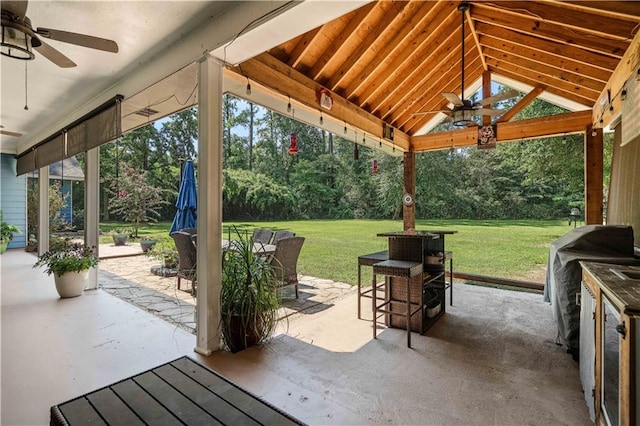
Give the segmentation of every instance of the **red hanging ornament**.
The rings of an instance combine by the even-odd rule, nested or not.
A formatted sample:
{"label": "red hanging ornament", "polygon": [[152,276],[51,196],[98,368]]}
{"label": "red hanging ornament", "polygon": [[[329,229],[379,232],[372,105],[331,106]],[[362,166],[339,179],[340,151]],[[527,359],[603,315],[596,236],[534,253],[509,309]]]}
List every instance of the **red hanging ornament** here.
{"label": "red hanging ornament", "polygon": [[373,174],[377,174],[378,172],[378,164],[377,160],[374,159],[372,162],[372,172]]}
{"label": "red hanging ornament", "polygon": [[288,150],[288,153],[294,155],[298,153],[297,142],[297,134],[294,132],[290,134],[290,146]]}

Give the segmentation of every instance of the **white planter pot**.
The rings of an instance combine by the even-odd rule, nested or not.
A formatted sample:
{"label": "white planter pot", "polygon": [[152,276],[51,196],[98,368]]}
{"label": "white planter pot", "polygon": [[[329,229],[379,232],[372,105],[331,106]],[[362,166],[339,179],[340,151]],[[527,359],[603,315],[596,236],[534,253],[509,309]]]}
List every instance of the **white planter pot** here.
{"label": "white planter pot", "polygon": [[77,272],[69,272],[65,273],[61,276],[54,274],[56,289],[61,298],[65,298],[76,297],[82,295],[88,279],[89,269]]}

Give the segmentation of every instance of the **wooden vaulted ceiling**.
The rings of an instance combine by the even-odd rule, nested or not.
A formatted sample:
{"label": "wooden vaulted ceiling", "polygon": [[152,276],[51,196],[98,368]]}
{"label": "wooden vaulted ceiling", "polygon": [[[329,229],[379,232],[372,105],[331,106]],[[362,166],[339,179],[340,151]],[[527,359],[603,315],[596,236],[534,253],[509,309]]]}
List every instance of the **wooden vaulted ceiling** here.
{"label": "wooden vaulted ceiling", "polygon": [[[445,109],[448,105],[441,92],[461,93],[461,14],[458,10],[461,1],[373,1],[352,12],[280,45],[252,60],[268,63],[289,78],[312,81],[347,101],[362,112],[394,126],[409,137],[416,135],[435,114],[417,115],[413,113]],[[488,73],[517,81],[535,89],[528,102],[543,91],[590,108],[596,104],[607,83],[640,29],[640,1],[495,1],[471,1],[465,24],[465,86],[469,85]],[[465,87],[465,96],[473,94]],[[247,64],[241,68],[250,69]]]}

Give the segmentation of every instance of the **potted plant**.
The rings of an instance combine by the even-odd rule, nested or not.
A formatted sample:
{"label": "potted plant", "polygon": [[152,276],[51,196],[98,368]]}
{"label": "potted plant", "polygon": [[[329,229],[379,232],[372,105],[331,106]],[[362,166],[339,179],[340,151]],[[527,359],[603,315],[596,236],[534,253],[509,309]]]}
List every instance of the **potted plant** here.
{"label": "potted plant", "polygon": [[176,269],[178,265],[178,254],[177,249],[172,241],[163,241],[158,243],[148,250],[146,253],[148,256],[161,262],[162,262],[164,268],[171,269]]}
{"label": "potted plant", "polygon": [[10,243],[13,238],[13,233],[21,233],[18,227],[14,225],[8,223],[2,220],[2,211],[0,211],[0,254],[5,252],[9,243]]}
{"label": "potted plant", "polygon": [[221,330],[224,343],[230,351],[236,352],[251,346],[265,342],[271,337],[277,321],[277,311],[280,305],[277,290],[277,278],[274,270],[265,258],[253,253],[253,245],[250,238],[247,234],[241,235],[239,231],[233,228],[238,238],[228,248],[223,250],[222,269],[222,286],[220,299],[221,305]]}
{"label": "potted plant", "polygon": [[121,246],[125,245],[128,239],[128,235],[126,231],[122,229],[117,228],[112,231],[112,237],[113,241],[116,246]]}
{"label": "potted plant", "polygon": [[144,236],[140,238],[140,242],[141,248],[144,253],[147,253],[149,249],[150,249],[155,246],[158,240],[158,239],[153,236]]}
{"label": "potted plant", "polygon": [[49,275],[54,274],[55,285],[59,295],[64,298],[80,296],[85,288],[89,269],[98,265],[99,260],[94,251],[94,248],[78,244],[73,244],[59,250],[51,250],[40,256],[34,267],[46,266],[45,272]]}

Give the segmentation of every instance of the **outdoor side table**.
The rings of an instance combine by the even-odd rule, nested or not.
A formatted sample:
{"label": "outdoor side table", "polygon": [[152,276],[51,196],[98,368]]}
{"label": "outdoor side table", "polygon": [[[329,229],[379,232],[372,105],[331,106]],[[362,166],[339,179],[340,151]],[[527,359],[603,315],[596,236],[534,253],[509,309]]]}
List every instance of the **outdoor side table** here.
{"label": "outdoor side table", "polygon": [[183,357],[51,408],[51,425],[161,425],[177,424],[196,425],[258,425],[262,424],[297,425],[304,423],[251,394],[215,372],[188,357]]}

